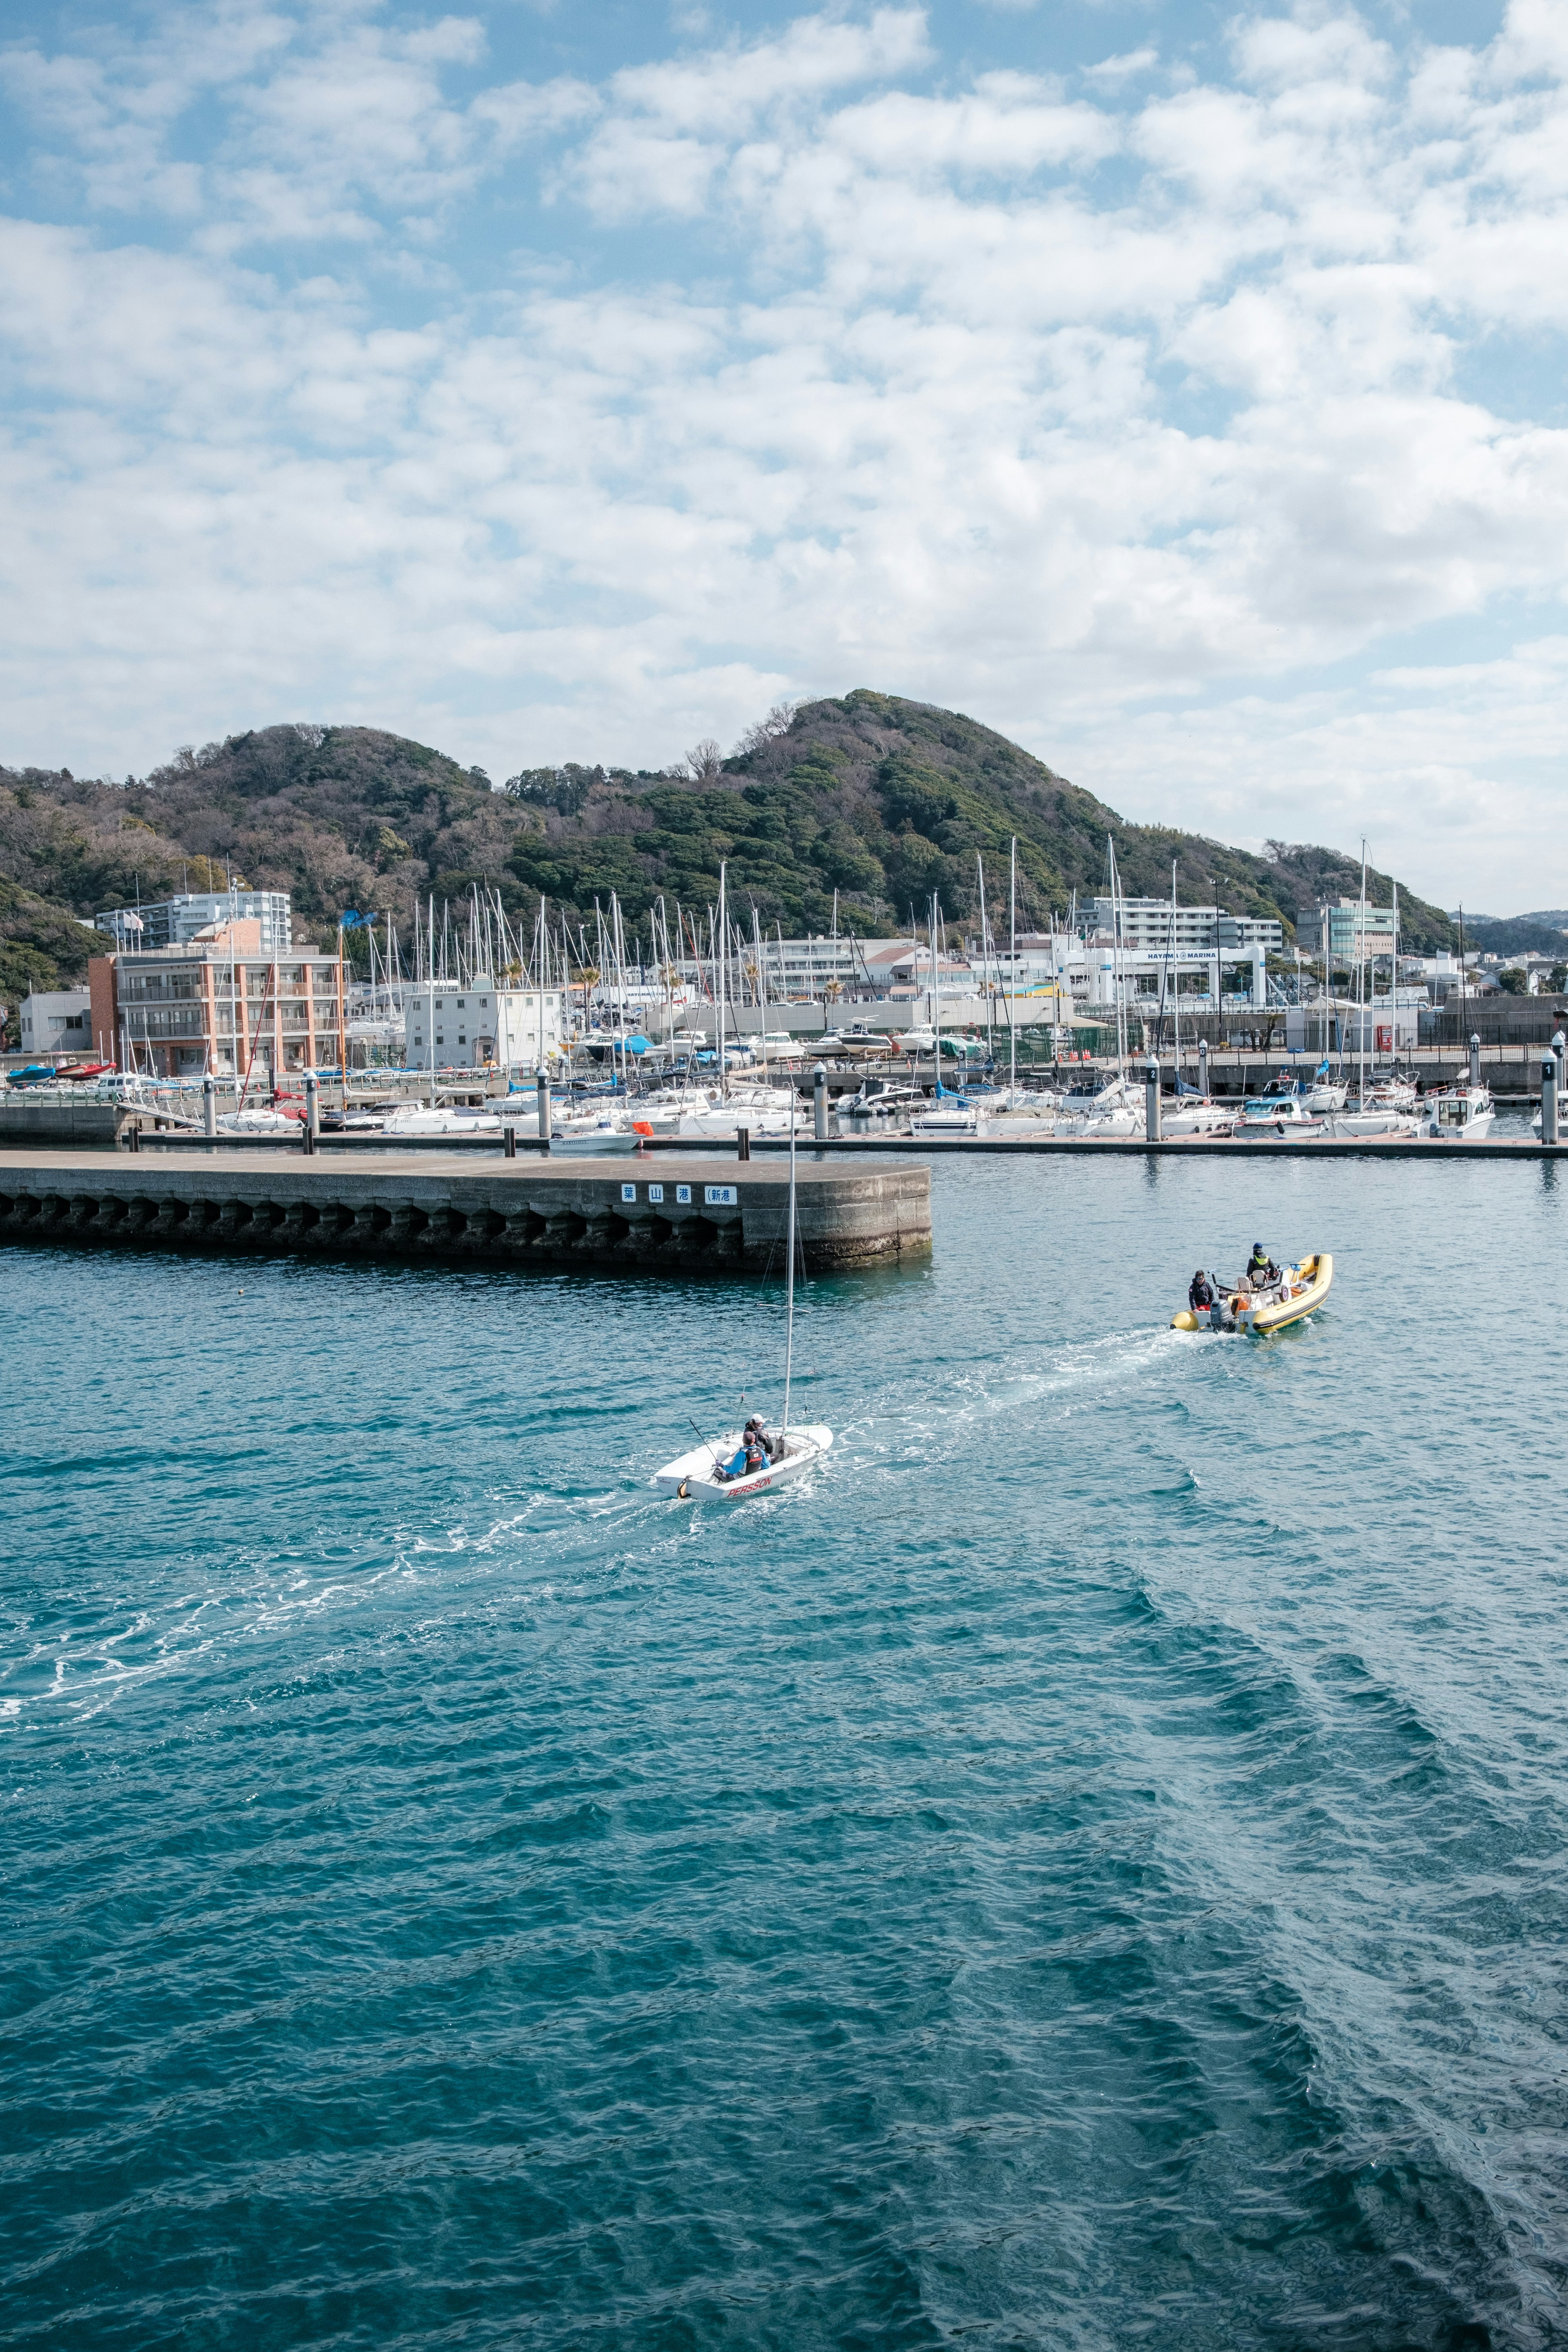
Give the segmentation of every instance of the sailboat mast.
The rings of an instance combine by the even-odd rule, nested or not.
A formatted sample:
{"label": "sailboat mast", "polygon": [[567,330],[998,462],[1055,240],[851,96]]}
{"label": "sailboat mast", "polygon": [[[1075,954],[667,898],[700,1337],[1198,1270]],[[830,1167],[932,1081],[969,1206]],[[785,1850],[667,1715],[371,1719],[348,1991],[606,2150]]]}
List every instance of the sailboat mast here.
{"label": "sailboat mast", "polygon": [[1176,940],[1177,888],[1177,861],[1173,859],[1172,937],[1170,971],[1173,999],[1173,1059],[1175,1070],[1175,1091],[1179,1097],[1182,1084],[1181,1074],[1179,1019],[1179,966]]}
{"label": "sailboat mast", "polygon": [[1365,1103],[1366,950],[1366,841],[1363,839],[1362,881],[1358,929],[1357,993],[1358,997],[1358,1105],[1364,1109]]}
{"label": "sailboat mast", "polygon": [[794,1308],[796,1190],[796,1147],[795,1120],[792,1116],[790,1135],[789,1182],[786,1229],[786,1351],[781,1448],[788,1432],[793,1358],[793,1312]]}
{"label": "sailboat mast", "polygon": [[721,861],[716,967],[716,1020],[721,1101],[727,1100],[727,1061],[724,1027],[725,963],[727,960],[726,914],[726,888],[727,861]]}
{"label": "sailboat mast", "polygon": [[1010,919],[1009,1024],[1010,1061],[1009,1088],[1016,1093],[1016,836],[1012,836],[1010,852],[1009,914]]}

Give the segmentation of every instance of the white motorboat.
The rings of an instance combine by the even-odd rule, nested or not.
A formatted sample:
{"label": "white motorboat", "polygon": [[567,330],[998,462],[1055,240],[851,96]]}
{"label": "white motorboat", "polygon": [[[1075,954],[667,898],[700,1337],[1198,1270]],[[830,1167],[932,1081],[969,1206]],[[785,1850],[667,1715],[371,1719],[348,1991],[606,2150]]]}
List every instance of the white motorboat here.
{"label": "white motorboat", "polygon": [[784,1259],[786,1270],[785,1346],[783,1409],[780,1433],[755,1468],[729,1475],[726,1464],[743,1449],[746,1432],[736,1432],[690,1449],[654,1475],[652,1485],[682,1499],[738,1500],[756,1495],[799,1476],[820,1463],[833,1444],[833,1431],[821,1424],[790,1425],[790,1416],[796,1242],[796,1149],[791,1131]]}
{"label": "white motorboat", "polygon": [[1247,1099],[1242,1106],[1242,1117],[1235,1121],[1232,1131],[1237,1138],[1254,1137],[1295,1139],[1323,1134],[1323,1123],[1311,1116],[1298,1095],[1273,1097],[1264,1095]]}
{"label": "white motorboat", "polygon": [[[1454,1139],[1480,1140],[1489,1134],[1497,1113],[1489,1087],[1465,1086],[1445,1088],[1426,1097],[1424,1111],[1426,1133],[1431,1137]],[[1536,1130],[1540,1129],[1541,1115],[1538,1109],[1535,1119]]]}

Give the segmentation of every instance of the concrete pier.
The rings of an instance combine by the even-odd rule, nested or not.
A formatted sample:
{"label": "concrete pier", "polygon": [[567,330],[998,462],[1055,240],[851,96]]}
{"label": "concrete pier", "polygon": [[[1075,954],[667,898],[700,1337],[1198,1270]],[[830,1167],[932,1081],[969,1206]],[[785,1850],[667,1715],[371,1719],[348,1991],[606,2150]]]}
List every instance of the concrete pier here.
{"label": "concrete pier", "polygon": [[[787,1171],[783,1166],[698,1159],[489,1160],[392,1155],[342,1166],[292,1153],[126,1159],[91,1151],[35,1153],[0,1151],[0,1240],[117,1247],[151,1247],[558,1265],[671,1274],[782,1270],[787,1216]],[[931,1247],[929,1167],[898,1162],[860,1170],[802,1164],[797,1174],[797,1232],[806,1270],[823,1272],[924,1256]]]}

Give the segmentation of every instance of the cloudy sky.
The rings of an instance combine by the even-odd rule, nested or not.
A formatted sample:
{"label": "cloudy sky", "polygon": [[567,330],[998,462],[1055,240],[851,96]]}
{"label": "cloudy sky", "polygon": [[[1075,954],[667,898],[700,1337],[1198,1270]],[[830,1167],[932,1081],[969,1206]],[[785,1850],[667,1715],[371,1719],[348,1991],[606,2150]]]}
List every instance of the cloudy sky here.
{"label": "cloudy sky", "polygon": [[178,744],[286,718],[365,721],[413,733],[500,776],[555,758],[663,764],[705,734],[728,742],[774,698],[871,687],[957,707],[1004,730],[1123,810],[1255,844],[1269,834],[1371,847],[1431,898],[1500,912],[1568,901],[1563,780],[1568,713],[1568,0],[1349,13],[1331,1],[1234,15],[1185,1],[787,7],[510,0],[448,14],[338,0],[58,7],[9,0],[0,56],[1,760],[139,772]]}

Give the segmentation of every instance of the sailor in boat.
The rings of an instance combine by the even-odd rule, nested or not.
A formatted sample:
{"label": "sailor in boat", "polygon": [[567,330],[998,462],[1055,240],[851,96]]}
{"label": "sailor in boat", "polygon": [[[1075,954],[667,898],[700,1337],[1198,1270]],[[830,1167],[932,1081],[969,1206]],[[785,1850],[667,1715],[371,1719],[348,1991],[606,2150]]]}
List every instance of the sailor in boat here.
{"label": "sailor in boat", "polygon": [[1270,1257],[1260,1243],[1254,1243],[1252,1254],[1238,1288],[1255,1293],[1278,1287],[1283,1281],[1282,1270]]}
{"label": "sailor in boat", "polygon": [[1207,1314],[1216,1302],[1216,1291],[1209,1275],[1201,1268],[1196,1271],[1189,1286],[1189,1307],[1195,1315]]}
{"label": "sailor in boat", "polygon": [[753,1416],[747,1423],[740,1446],[730,1462],[717,1467],[715,1475],[722,1483],[764,1469],[770,1465],[771,1450],[761,1416]]}

